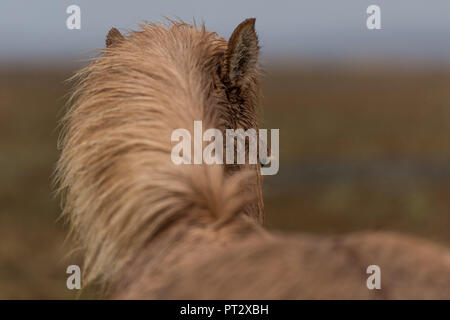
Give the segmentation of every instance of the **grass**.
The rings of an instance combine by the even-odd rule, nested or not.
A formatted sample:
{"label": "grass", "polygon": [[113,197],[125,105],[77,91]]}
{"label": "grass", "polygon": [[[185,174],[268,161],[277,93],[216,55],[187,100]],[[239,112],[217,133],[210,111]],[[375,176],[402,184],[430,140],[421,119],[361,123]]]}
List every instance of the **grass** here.
{"label": "grass", "polygon": [[[269,69],[263,83],[263,128],[280,128],[281,163],[279,176],[265,178],[266,225],[273,229],[321,233],[342,233],[366,229],[393,230],[416,235],[450,245],[450,196],[450,147],[450,72],[443,70],[376,68],[353,69],[312,67],[294,67],[289,69],[275,68]],[[53,197],[50,185],[51,177],[57,157],[56,142],[58,134],[57,121],[61,114],[68,88],[63,82],[71,75],[71,70],[36,70],[32,71],[0,71],[0,262],[0,298],[74,298],[77,294],[66,289],[66,266],[77,262],[77,258],[65,258],[68,248],[63,244],[67,229],[57,218],[60,211],[57,200]]]}

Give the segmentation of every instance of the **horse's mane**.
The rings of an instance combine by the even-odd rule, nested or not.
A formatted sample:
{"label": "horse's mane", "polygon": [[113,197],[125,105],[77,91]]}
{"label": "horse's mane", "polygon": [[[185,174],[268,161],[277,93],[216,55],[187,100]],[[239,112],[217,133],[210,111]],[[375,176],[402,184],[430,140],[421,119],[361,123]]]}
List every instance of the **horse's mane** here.
{"label": "horse's mane", "polygon": [[70,221],[73,233],[85,255],[85,280],[89,282],[94,279],[111,280],[137,253],[149,240],[175,220],[203,222],[213,225],[225,221],[241,211],[249,196],[243,189],[249,175],[245,172],[227,176],[222,166],[175,166],[170,159],[171,146],[170,139],[172,130],[179,128],[192,129],[194,120],[202,120],[205,127],[224,127],[220,115],[221,106],[213,104],[210,94],[211,76],[215,72],[219,58],[226,52],[227,42],[214,33],[206,31],[204,26],[199,27],[180,22],[172,22],[168,25],[148,24],[140,25],[141,30],[127,33],[126,40],[102,50],[102,54],[74,76],[75,86],[70,102],[70,108],[63,120],[63,130],[60,142],[61,153],[56,172],[56,181],[63,200],[64,213]]}

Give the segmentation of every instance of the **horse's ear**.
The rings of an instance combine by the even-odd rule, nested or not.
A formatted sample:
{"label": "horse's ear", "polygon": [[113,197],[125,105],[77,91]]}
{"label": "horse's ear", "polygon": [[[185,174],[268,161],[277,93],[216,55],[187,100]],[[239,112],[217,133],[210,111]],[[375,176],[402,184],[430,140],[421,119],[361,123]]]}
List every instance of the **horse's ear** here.
{"label": "horse's ear", "polygon": [[233,32],[228,43],[228,47],[225,55],[223,75],[225,81],[230,83],[233,86],[241,86],[246,84],[257,73],[258,57],[259,48],[258,45],[258,38],[255,29],[255,18],[250,18],[239,24]]}
{"label": "horse's ear", "polygon": [[119,43],[124,40],[124,39],[123,35],[119,32],[119,30],[115,28],[111,28],[107,35],[106,40],[106,47],[108,48]]}

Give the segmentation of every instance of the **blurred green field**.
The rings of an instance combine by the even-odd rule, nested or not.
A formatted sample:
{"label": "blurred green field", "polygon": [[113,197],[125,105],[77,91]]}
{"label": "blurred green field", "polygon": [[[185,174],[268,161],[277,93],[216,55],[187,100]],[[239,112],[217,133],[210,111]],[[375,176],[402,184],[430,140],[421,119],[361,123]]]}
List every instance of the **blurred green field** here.
{"label": "blurred green field", "polygon": [[[425,237],[450,246],[450,70],[380,67],[348,68],[300,67],[292,68],[269,68],[263,79],[262,128],[280,128],[280,173],[275,177],[265,177],[266,224],[270,229],[324,233],[340,233],[367,229],[394,230]],[[0,298],[74,298],[77,294],[66,289],[66,266],[77,262],[75,258],[66,258],[67,246],[63,245],[67,230],[61,221],[57,221],[59,206],[51,191],[51,177],[57,157],[56,140],[58,135],[57,122],[61,115],[69,87],[63,83],[71,74],[73,70],[54,70],[37,69],[32,71],[0,71]]]}

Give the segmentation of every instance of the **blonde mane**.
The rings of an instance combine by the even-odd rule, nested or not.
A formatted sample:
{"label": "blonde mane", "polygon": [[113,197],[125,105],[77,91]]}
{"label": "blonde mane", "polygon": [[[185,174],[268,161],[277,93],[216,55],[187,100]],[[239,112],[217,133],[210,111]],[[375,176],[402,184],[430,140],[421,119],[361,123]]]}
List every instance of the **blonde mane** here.
{"label": "blonde mane", "polygon": [[193,120],[202,120],[205,127],[223,128],[228,125],[223,122],[224,107],[214,102],[211,87],[220,60],[226,53],[227,41],[213,33],[182,22],[171,22],[168,26],[153,24],[140,25],[141,30],[129,33],[124,41],[114,44],[110,38],[102,55],[75,75],[75,89],[70,100],[71,107],[63,120],[63,134],[60,142],[61,154],[56,174],[59,193],[63,195],[64,214],[69,218],[73,233],[85,255],[85,281],[110,280],[134,258],[139,250],[159,232],[176,220],[221,224],[243,211],[243,207],[252,195],[245,191],[249,173],[226,175],[222,166],[174,166],[169,158],[171,150],[170,133],[177,128],[192,130]]}

